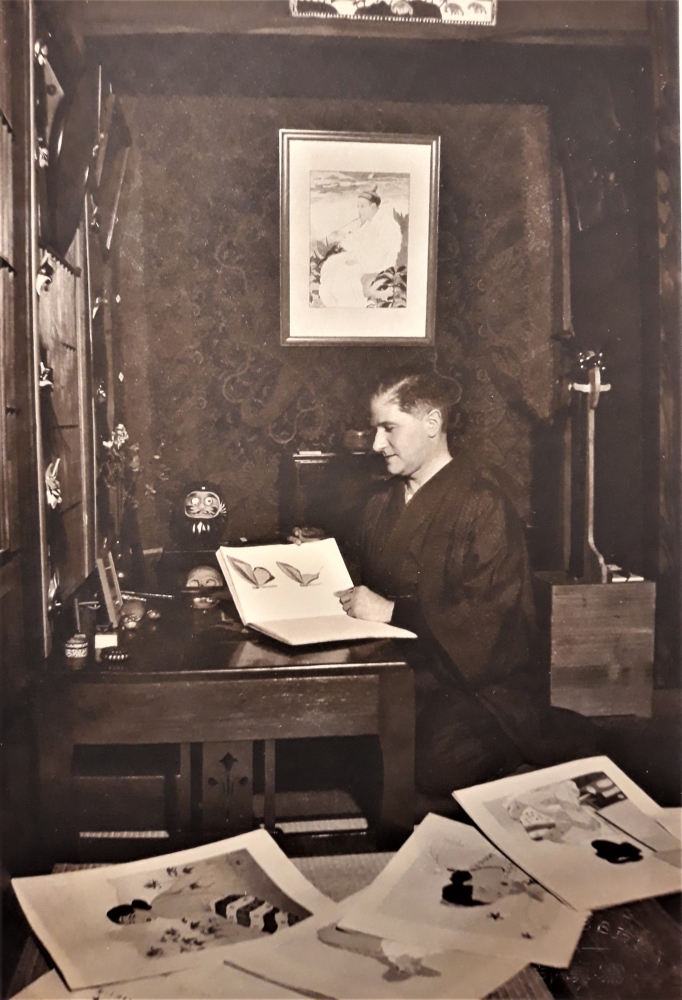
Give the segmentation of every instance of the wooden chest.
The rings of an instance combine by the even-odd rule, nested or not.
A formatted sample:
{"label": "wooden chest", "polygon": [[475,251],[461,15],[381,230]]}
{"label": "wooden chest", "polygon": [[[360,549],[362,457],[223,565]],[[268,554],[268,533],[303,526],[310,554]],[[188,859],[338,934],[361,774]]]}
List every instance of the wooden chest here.
{"label": "wooden chest", "polygon": [[569,581],[564,573],[539,573],[537,577],[539,619],[551,672],[551,705],[574,710],[586,716],[632,715],[650,718],[652,707],[654,642],[655,584],[647,581],[622,583],[590,584]]}

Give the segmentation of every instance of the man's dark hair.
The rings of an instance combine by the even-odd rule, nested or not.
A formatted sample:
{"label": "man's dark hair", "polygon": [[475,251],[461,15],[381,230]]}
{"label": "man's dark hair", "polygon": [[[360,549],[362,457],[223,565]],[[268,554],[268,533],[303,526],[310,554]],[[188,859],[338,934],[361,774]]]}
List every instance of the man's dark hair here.
{"label": "man's dark hair", "polygon": [[133,899],[131,904],[120,904],[110,909],[107,913],[107,917],[114,923],[120,923],[122,918],[134,914],[136,910],[151,911],[151,905],[144,901],[137,899]]}
{"label": "man's dark hair", "polygon": [[442,893],[442,899],[446,902],[455,905],[470,907],[486,905],[480,901],[473,899],[473,886],[471,883],[472,876],[470,871],[456,870],[451,874],[450,883],[443,888]]}
{"label": "man's dark hair", "polygon": [[449,379],[435,373],[424,373],[396,374],[383,378],[372,394],[372,398],[386,394],[393,398],[401,410],[410,413],[421,408],[438,409],[441,413],[444,431],[453,430],[455,412],[461,396],[461,388],[455,379]]}

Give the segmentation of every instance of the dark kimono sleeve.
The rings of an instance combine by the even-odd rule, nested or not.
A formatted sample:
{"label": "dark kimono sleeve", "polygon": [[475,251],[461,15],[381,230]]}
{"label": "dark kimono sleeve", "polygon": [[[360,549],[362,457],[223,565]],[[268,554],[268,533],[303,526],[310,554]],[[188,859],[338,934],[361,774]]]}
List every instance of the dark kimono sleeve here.
{"label": "dark kimono sleeve", "polygon": [[512,507],[493,484],[471,491],[448,538],[438,533],[425,544],[418,588],[420,610],[432,634],[447,653],[453,666],[470,687],[477,689],[507,678],[515,670],[528,662],[533,615],[529,570],[522,525]]}

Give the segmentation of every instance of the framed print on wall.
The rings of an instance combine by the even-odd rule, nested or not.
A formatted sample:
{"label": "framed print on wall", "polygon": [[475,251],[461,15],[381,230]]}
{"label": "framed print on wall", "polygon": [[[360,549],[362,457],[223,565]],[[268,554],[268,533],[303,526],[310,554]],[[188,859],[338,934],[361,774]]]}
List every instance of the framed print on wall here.
{"label": "framed print on wall", "polygon": [[434,343],[440,138],[435,136],[293,130],[280,130],[281,282],[281,336],[283,345],[426,345]]}

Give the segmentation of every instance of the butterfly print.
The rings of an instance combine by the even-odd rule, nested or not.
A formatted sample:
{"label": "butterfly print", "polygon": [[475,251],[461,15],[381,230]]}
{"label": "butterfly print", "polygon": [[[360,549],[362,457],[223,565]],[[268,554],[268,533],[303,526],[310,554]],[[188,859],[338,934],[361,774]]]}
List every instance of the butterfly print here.
{"label": "butterfly print", "polygon": [[321,570],[316,573],[303,573],[296,567],[287,563],[277,561],[277,565],[286,576],[305,587],[309,586],[320,578]]}
{"label": "butterfly print", "polygon": [[229,557],[230,562],[234,568],[239,574],[253,585],[256,590],[264,587],[274,579],[274,577],[267,568],[258,566],[254,568],[248,563],[233,557]]}

